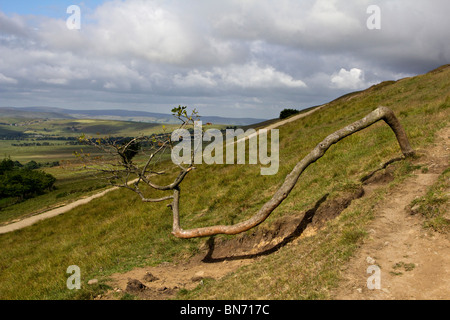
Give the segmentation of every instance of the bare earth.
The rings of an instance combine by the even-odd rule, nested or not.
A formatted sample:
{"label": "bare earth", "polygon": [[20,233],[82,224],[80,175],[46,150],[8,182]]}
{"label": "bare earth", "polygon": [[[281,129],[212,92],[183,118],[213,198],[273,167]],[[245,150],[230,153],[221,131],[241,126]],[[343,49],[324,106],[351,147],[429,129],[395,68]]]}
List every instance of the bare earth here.
{"label": "bare earth", "polygon": [[[450,142],[450,126],[441,131],[435,145],[425,151],[418,150],[418,154],[425,154],[418,161],[429,168],[429,172],[414,175],[405,181],[380,203],[376,208],[376,217],[369,228],[370,236],[360,248],[352,260],[345,266],[342,274],[344,279],[332,295],[332,299],[377,299],[410,300],[414,299],[427,300],[435,300],[450,299],[450,246],[449,235],[445,235],[435,232],[425,230],[422,225],[424,219],[419,215],[411,215],[410,211],[407,206],[417,197],[423,196],[428,188],[435,183],[439,175],[449,166]],[[380,289],[369,289],[367,285],[368,278],[374,273],[367,268],[372,265],[380,267]]]}
{"label": "bare earth", "polygon": [[[102,296],[99,296],[95,299],[104,300],[114,299],[114,292],[120,293],[125,292],[135,295],[142,299],[149,300],[166,300],[174,297],[179,289],[193,289],[202,283],[206,278],[219,279],[243,266],[252,262],[252,260],[228,260],[218,263],[208,263],[202,262],[199,257],[179,264],[165,263],[155,267],[151,267],[137,268],[123,274],[118,273],[111,276],[113,290]],[[136,288],[132,281],[136,281],[146,287]]]}

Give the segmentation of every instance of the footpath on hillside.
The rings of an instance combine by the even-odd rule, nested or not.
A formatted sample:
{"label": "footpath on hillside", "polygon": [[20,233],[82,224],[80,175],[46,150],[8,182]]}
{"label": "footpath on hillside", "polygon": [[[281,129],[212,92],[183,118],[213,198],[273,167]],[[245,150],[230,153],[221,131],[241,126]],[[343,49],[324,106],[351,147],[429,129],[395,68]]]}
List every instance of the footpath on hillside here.
{"label": "footpath on hillside", "polygon": [[[393,190],[374,208],[375,218],[369,227],[369,237],[357,251],[353,258],[342,268],[342,280],[337,289],[332,292],[331,298],[341,300],[450,300],[450,238],[448,234],[443,234],[423,228],[423,217],[419,214],[413,215],[409,206],[414,199],[425,195],[429,187],[436,183],[437,179],[444,170],[449,167],[450,151],[450,126],[440,131],[434,144],[425,150],[416,150],[421,157],[416,161],[429,171],[414,174]],[[445,218],[450,220],[450,215],[447,211]],[[366,192],[373,191],[367,188]]]}

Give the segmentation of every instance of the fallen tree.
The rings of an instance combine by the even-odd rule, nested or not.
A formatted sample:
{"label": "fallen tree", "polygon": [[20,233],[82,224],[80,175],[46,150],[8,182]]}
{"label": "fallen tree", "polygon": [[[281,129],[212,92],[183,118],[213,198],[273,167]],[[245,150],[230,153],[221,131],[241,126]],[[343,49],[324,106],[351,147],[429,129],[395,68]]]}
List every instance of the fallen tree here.
{"label": "fallen tree", "polygon": [[[169,185],[158,185],[151,180],[152,177],[165,174],[165,172],[151,170],[150,165],[157,155],[167,148],[174,148],[170,138],[159,142],[155,138],[141,137],[135,138],[123,143],[82,138],[84,142],[95,146],[112,154],[118,155],[122,160],[111,169],[103,169],[99,171],[112,173],[110,180],[114,186],[126,188],[137,193],[144,202],[158,202],[172,200],[168,207],[172,209],[173,221],[173,228],[172,233],[175,237],[185,239],[223,234],[232,235],[241,233],[251,229],[265,221],[270,215],[288,196],[302,174],[307,167],[321,158],[330,147],[346,137],[364,129],[381,120],[388,124],[394,133],[404,156],[408,157],[414,154],[404,130],[391,109],[384,107],[379,107],[363,118],[329,135],[313,149],[310,153],[297,163],[293,169],[286,177],[283,183],[274,194],[271,199],[264,204],[261,209],[247,220],[231,225],[217,225],[185,230],[181,228],[180,217],[180,202],[181,184],[189,172],[194,169],[193,160],[189,166],[184,167],[180,164],[176,165],[181,169],[178,175]],[[129,156],[130,150],[134,151],[145,142],[150,143],[152,151],[143,167],[136,165]],[[147,198],[138,186],[142,182],[154,189],[162,191],[172,191],[171,195],[158,198]],[[180,107],[172,110],[177,117],[182,121],[182,128],[186,127],[194,121],[193,116],[188,116],[185,107]],[[118,184],[116,180],[122,178],[122,183]],[[134,181],[130,179],[137,177]]]}

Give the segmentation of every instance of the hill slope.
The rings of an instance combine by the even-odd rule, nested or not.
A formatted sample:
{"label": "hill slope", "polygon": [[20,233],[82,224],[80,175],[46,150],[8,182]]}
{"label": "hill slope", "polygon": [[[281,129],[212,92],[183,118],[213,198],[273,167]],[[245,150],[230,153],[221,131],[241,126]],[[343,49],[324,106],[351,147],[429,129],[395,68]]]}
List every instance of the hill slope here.
{"label": "hill slope", "polygon": [[[0,299],[54,299],[93,298],[115,286],[109,279],[113,274],[122,274],[137,267],[160,266],[168,270],[191,257],[216,268],[224,268],[227,262],[245,261],[234,273],[217,280],[206,279],[178,292],[179,298],[262,299],[321,299],[329,297],[341,278],[340,269],[350,259],[367,236],[369,223],[376,217],[376,203],[384,200],[390,188],[400,185],[408,176],[426,167],[420,167],[412,160],[397,161],[387,166],[393,179],[368,197],[361,195],[362,178],[401,154],[394,135],[385,124],[379,123],[338,143],[329,150],[325,156],[306,170],[289,196],[263,225],[242,235],[233,237],[219,236],[212,239],[179,240],[171,237],[171,218],[165,205],[142,203],[135,194],[124,190],[114,191],[99,199],[65,214],[12,233],[0,235],[0,247],[9,249],[0,251]],[[272,195],[296,163],[329,134],[364,116],[380,105],[390,107],[399,118],[407,133],[413,148],[425,150],[435,139],[436,132],[447,126],[450,113],[450,66],[445,66],[431,73],[375,86],[365,91],[345,96],[328,104],[313,114],[280,127],[280,170],[276,176],[260,176],[260,165],[230,165],[198,166],[182,184],[183,194],[181,205],[182,223],[185,228],[215,224],[229,224],[244,220],[260,208]],[[71,265],[78,265],[82,271],[82,290],[71,291],[66,288],[66,268]],[[177,290],[167,287],[168,296],[175,294],[184,281],[179,281]],[[94,277],[100,280],[99,284],[90,286],[86,282]],[[111,293],[111,297],[120,298],[124,296],[124,291]],[[208,275],[205,270],[198,270],[197,279]],[[140,297],[141,291],[127,292]],[[157,292],[148,288],[147,293]]]}
{"label": "hill slope", "polygon": [[[450,295],[450,241],[450,204],[448,195],[450,191],[450,172],[449,168],[450,152],[450,126],[438,132],[436,143],[418,151],[422,156],[414,165],[421,165],[421,170],[417,170],[397,187],[390,189],[388,195],[376,205],[375,218],[368,227],[369,235],[350,261],[343,268],[342,278],[338,287],[333,290],[331,296],[336,299],[385,299],[447,300]],[[363,272],[371,266],[380,267],[380,289],[369,289],[366,284],[369,274]],[[380,182],[367,185],[366,192],[374,192]],[[426,207],[430,205],[431,211]]]}
{"label": "hill slope", "polygon": [[[21,108],[0,108],[0,117],[15,118],[50,119],[87,119],[110,120],[141,122],[169,124],[179,124],[179,121],[170,114],[158,113],[142,111],[124,110],[117,109],[111,110],[75,110],[50,107],[23,107]],[[215,116],[202,116],[201,120],[206,123],[241,126],[242,125],[249,125],[260,122],[265,121],[265,119],[244,118],[219,117]]]}

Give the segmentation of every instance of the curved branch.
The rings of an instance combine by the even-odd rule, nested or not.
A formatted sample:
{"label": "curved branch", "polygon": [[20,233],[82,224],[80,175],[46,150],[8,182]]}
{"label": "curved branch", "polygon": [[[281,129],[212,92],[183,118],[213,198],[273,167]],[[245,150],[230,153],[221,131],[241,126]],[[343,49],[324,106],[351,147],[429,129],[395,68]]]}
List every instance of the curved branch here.
{"label": "curved branch", "polygon": [[184,170],[182,170],[174,181],[174,182],[169,185],[164,186],[160,186],[153,183],[145,176],[140,176],[139,180],[140,179],[150,186],[151,187],[158,190],[164,191],[173,190],[178,187],[180,183],[181,183],[189,172],[195,168],[193,167],[189,167],[188,169]]}
{"label": "curved branch", "polygon": [[307,156],[302,159],[286,177],[284,182],[269,201],[265,203],[257,213],[247,220],[233,225],[219,225],[207,227],[184,230],[180,227],[179,214],[179,188],[175,189],[174,200],[172,206],[174,222],[172,234],[179,238],[190,238],[210,236],[218,234],[226,234],[231,235],[240,233],[248,230],[258,225],[267,219],[269,215],[274,211],[289,194],[297,182],[303,171],[311,164],[315,162],[324,155],[327,150],[334,144],[346,137],[367,127],[383,119],[394,132],[402,152],[405,157],[412,156],[414,152],[409,143],[406,133],[391,109],[384,107],[379,107],[362,119],[355,122],[335,132],[327,137],[312,150]]}

